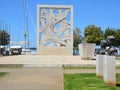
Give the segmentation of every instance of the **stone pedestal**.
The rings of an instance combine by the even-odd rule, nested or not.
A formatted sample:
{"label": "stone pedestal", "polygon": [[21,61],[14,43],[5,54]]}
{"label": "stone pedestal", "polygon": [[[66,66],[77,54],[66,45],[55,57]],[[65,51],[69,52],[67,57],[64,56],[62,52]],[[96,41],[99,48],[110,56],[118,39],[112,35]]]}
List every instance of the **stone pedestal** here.
{"label": "stone pedestal", "polygon": [[73,47],[38,47],[37,50],[37,54],[40,55],[57,55],[60,56],[58,55],[62,56],[66,55],[67,56],[72,56],[73,54]]}
{"label": "stone pedestal", "polygon": [[116,67],[115,60],[115,56],[110,56],[106,55],[104,56],[104,60],[103,73],[103,77],[104,81],[106,84],[115,86],[116,84]]}
{"label": "stone pedestal", "polygon": [[103,63],[105,55],[97,55],[96,64],[96,73],[97,77],[103,78]]}
{"label": "stone pedestal", "polygon": [[81,59],[85,60],[92,59],[93,56],[94,58],[95,45],[94,43],[86,43],[84,44],[79,44],[79,50],[81,58]]}

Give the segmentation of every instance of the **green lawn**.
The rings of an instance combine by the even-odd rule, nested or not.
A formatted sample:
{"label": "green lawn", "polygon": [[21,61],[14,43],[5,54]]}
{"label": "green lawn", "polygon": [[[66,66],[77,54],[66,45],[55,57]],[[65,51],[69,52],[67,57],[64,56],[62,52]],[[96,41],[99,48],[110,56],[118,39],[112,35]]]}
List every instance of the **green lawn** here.
{"label": "green lawn", "polygon": [[116,60],[120,60],[120,58],[116,58]]}
{"label": "green lawn", "polygon": [[9,73],[5,72],[0,72],[0,77],[4,76]]}
{"label": "green lawn", "polygon": [[117,74],[116,77],[117,81],[117,85],[115,86],[111,86],[105,85],[102,79],[96,77],[96,74],[64,74],[64,90],[120,90],[120,75]]}

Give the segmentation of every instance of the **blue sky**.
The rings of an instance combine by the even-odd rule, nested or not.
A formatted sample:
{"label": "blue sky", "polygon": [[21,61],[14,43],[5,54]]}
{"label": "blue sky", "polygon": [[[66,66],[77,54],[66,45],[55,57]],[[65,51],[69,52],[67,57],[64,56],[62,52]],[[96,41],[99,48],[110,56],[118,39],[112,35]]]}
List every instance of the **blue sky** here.
{"label": "blue sky", "polygon": [[[109,27],[116,28],[120,28],[120,0],[27,0],[27,2],[29,9],[31,13],[32,14],[28,16],[30,39],[30,46],[36,46],[36,8],[37,4],[60,5],[73,5],[74,7],[74,28],[79,27],[81,30],[83,35],[84,31],[84,27],[88,26],[86,25],[95,24],[96,26],[100,26],[102,29],[103,30],[109,26]],[[24,41],[24,31],[25,27],[24,18],[24,1],[22,0],[1,0],[0,3],[0,20],[4,21],[5,23],[10,25],[11,29],[11,41]],[[34,25],[32,24],[31,15],[34,23]]]}

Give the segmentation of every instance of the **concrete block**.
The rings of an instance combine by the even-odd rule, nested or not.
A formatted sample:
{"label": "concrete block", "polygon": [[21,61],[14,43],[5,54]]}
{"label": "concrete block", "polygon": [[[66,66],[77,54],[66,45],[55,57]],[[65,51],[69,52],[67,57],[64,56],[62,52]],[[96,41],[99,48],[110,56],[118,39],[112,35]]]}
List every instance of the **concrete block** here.
{"label": "concrete block", "polygon": [[115,60],[115,56],[111,56],[105,55],[104,59],[105,57],[104,61],[103,72],[103,78],[105,83],[109,85],[115,86],[116,84],[116,67]]}
{"label": "concrete block", "polygon": [[103,63],[105,55],[97,55],[96,64],[96,73],[97,77],[103,78]]}
{"label": "concrete block", "polygon": [[73,47],[40,47],[38,48],[37,49],[37,54],[40,55],[57,55],[60,56],[58,55],[63,56],[72,56],[73,54]]}
{"label": "concrete block", "polygon": [[79,48],[81,59],[85,60],[92,59],[93,56],[94,58],[95,45],[94,43],[86,43],[88,44],[84,43],[86,44],[79,44]]}

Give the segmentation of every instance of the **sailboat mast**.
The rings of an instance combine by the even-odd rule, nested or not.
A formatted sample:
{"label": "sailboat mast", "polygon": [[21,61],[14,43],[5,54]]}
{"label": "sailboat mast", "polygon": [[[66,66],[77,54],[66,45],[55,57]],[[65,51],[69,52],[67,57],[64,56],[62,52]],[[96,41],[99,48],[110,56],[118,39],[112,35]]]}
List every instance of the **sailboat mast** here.
{"label": "sailboat mast", "polygon": [[27,11],[27,7],[26,0],[24,0],[24,11],[25,23],[25,29],[24,33],[25,39],[25,50],[27,46],[28,50],[29,48],[29,38],[28,25],[28,20]]}

